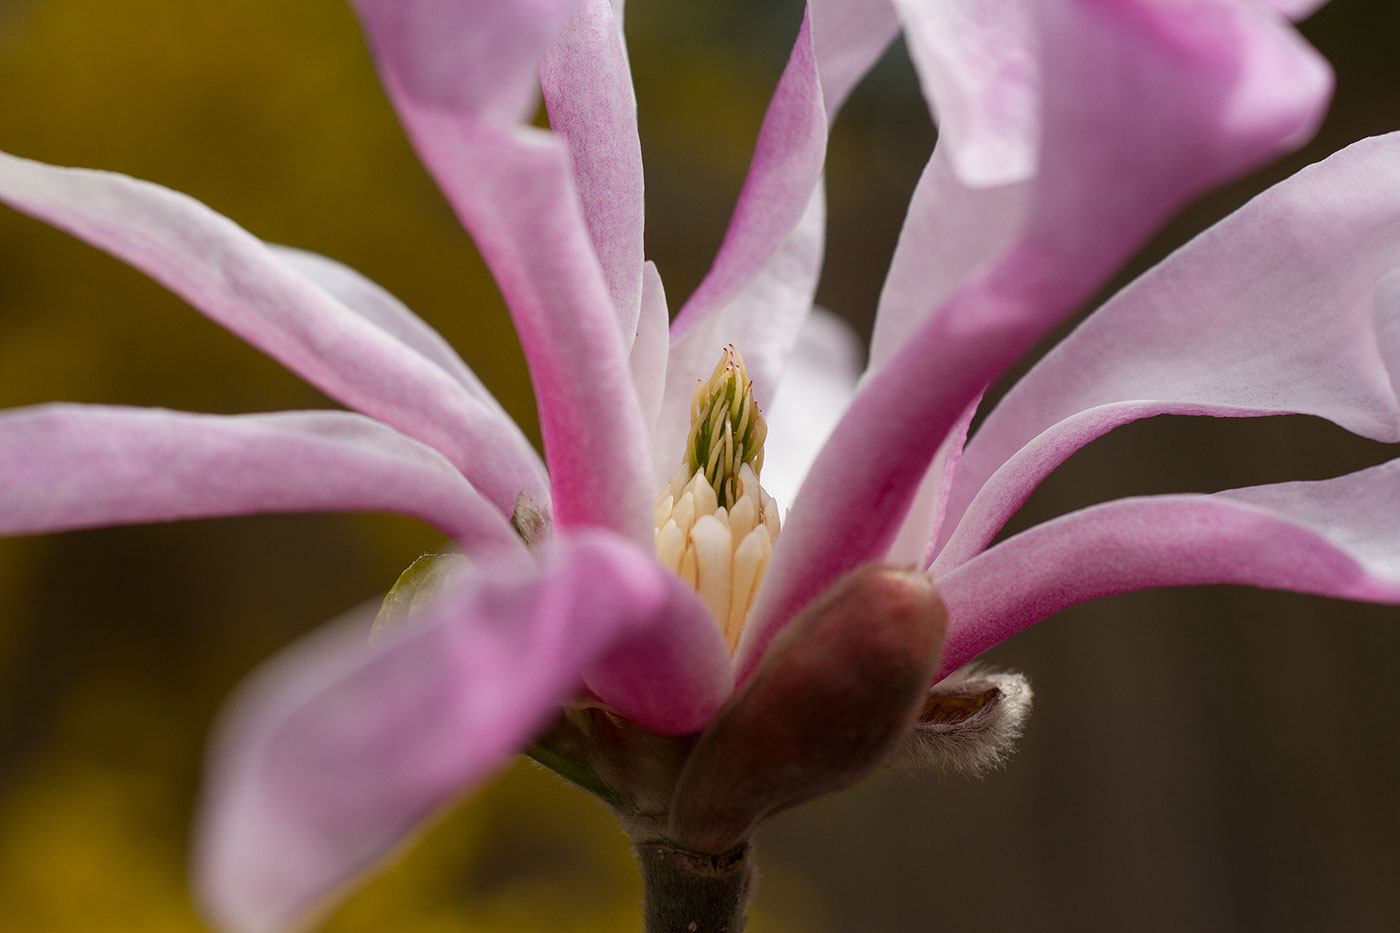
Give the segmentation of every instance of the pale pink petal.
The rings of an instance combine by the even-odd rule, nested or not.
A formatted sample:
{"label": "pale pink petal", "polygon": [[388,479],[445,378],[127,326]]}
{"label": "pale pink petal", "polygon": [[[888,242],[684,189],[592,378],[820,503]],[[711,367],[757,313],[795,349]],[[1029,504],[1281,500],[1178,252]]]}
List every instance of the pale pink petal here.
{"label": "pale pink petal", "polygon": [[532,375],[552,487],[554,517],[559,526],[589,525],[613,528],[641,542],[652,538],[648,504],[652,495],[640,404],[631,388],[627,362],[608,288],[593,249],[575,186],[568,150],[559,138],[518,124],[524,108],[497,106],[490,97],[457,86],[464,77],[480,78],[489,67],[491,82],[510,90],[534,72],[550,39],[562,26],[573,5],[563,0],[486,0],[471,4],[449,4],[439,0],[357,0],[386,87],[413,142],[493,272],[513,316]]}
{"label": "pale pink petal", "polygon": [[[709,669],[701,656],[706,682],[679,661],[682,648],[707,646],[674,632],[718,631],[694,593],[639,550],[612,536],[594,534],[554,541],[540,559],[486,560],[422,616],[368,644],[370,612],[312,636],[260,670],[225,712],[211,762],[195,856],[201,900],[210,918],[223,928],[250,933],[283,929],[303,920],[355,876],[373,867],[438,809],[487,777],[538,734],[582,683],[582,670],[604,671],[608,685],[630,686],[629,666],[648,662],[656,679],[623,696],[644,701],[652,712],[687,716],[689,728],[698,728],[728,695],[728,659],[721,642],[722,670]],[[654,696],[667,676],[675,697]]]}
{"label": "pale pink petal", "polygon": [[786,68],[771,100],[755,148],[753,159],[723,243],[709,272],[677,315],[672,328],[678,337],[709,312],[727,303],[759,273],[802,217],[820,177],[825,158],[827,119],[812,39],[811,14],[805,15]]}
{"label": "pale pink petal", "polygon": [[755,399],[762,410],[768,408],[802,325],[810,312],[820,270],[824,235],[825,195],[819,188],[808,203],[806,213],[765,265],[728,304],[705,315],[678,337],[673,328],[664,395],[652,439],[655,466],[654,483],[664,482],[679,463],[689,426],[689,405],[696,383],[708,377],[725,346],[733,344],[743,356],[753,383]]}
{"label": "pale pink petal", "polygon": [[644,201],[642,157],[636,119],[636,104],[620,22],[607,0],[581,0],[564,29],[550,46],[539,68],[551,129],[567,143],[576,186],[590,238],[609,288],[625,348],[630,348],[637,332],[642,289]]}
{"label": "pale pink petal", "polygon": [[1221,583],[1242,584],[1382,603],[1400,602],[1400,459],[1332,480],[1255,487],[1202,496],[1177,495],[1120,500],[1067,515],[1014,536],[935,580],[951,614],[942,672],[955,669],[1011,635],[1064,608],[1092,598],[1151,587]]}
{"label": "pale pink petal", "polygon": [[1087,442],[1130,420],[1166,413],[1229,416],[1304,413],[1325,417],[1356,433],[1387,441],[1400,441],[1400,187],[1400,133],[1362,141],[1280,183],[1192,241],[1113,298],[1036,365],[987,417],[968,449],[952,495],[951,514],[959,522],[937,564],[947,570],[981,551],[1045,476]]}
{"label": "pale pink petal", "polygon": [[263,242],[198,202],[163,187],[111,173],[58,168],[0,153],[0,200],[67,231],[145,272],[221,325],[289,367],[328,394],[440,450],[507,516],[522,490],[543,504],[548,499],[537,455],[495,406],[487,406],[438,366],[428,365],[420,352],[345,306],[278,258]]}
{"label": "pale pink petal", "polygon": [[889,2],[871,2],[867,0],[809,0],[808,7],[812,22],[812,41],[819,72],[828,121],[832,120],[857,84],[875,64],[899,31],[899,23]]}
{"label": "pale pink petal", "polygon": [[965,283],[978,278],[1006,250],[1020,230],[1033,183],[1024,180],[990,187],[972,187],[957,177],[948,147],[936,147],[920,178],[910,203],[879,299],[871,343],[869,368],[873,371],[883,367],[905,343],[933,309],[942,305]]}
{"label": "pale pink petal", "polygon": [[859,338],[848,323],[823,309],[814,308],[799,334],[770,406],[763,411],[768,427],[761,481],[764,487],[784,509],[791,502],[812,461],[851,401],[861,370],[863,353]]}
{"label": "pale pink petal", "polygon": [[543,463],[522,431],[447,341],[435,330],[387,290],[350,267],[320,254],[296,248],[268,244],[277,257],[330,294],[348,309],[362,316],[439,366],[467,389],[485,407],[482,417],[494,417],[493,431],[497,439],[494,443],[505,445],[532,463],[541,478],[546,475]]}
{"label": "pale pink petal", "polygon": [[1033,4],[1040,62],[1039,125],[1044,128],[1018,228],[983,273],[966,282],[919,324],[885,366],[870,376],[808,476],[754,606],[739,652],[741,676],[749,672],[775,631],[831,579],[888,551],[935,453],[974,396],[1083,299],[1183,200],[1302,141],[1314,128],[1331,87],[1327,66],[1270,10],[1229,0],[1188,0],[1168,5],[1138,0],[1088,3],[1081,0],[1040,0]]}
{"label": "pale pink petal", "polygon": [[468,483],[440,453],[365,416],[343,412],[293,412],[259,415],[219,416],[135,408],[54,404],[0,412],[0,535],[28,534],[120,524],[278,512],[359,511],[399,513],[428,521],[470,550],[508,549],[522,552],[523,546],[505,518]]}
{"label": "pale pink petal", "polygon": [[[629,363],[633,385],[642,407],[643,422],[649,437],[653,437],[662,404],[668,364],[670,320],[664,286],[654,263],[646,261],[643,268],[641,307],[636,338],[629,353]],[[679,456],[678,452],[671,452],[667,455]],[[651,454],[656,457],[654,446]]]}
{"label": "pale pink petal", "polygon": [[[985,375],[1006,351],[994,334],[984,333],[980,345],[961,339],[964,355],[940,361],[936,367],[918,360],[915,351],[932,358],[931,347],[911,343],[895,362],[910,354],[907,367],[890,366],[866,380],[810,470],[793,505],[735,653],[740,682],[752,672],[767,645],[793,614],[849,569],[884,558],[908,512],[929,465],[943,441],[986,382]],[[964,336],[946,331],[928,342],[932,346]],[[915,365],[924,385],[910,386]],[[928,338],[930,328],[924,327],[918,336]],[[947,321],[940,315],[930,323]]]}
{"label": "pale pink petal", "polygon": [[871,347],[871,370],[883,366],[930,313],[949,299],[960,286],[983,273],[1008,248],[1025,223],[1039,160],[1041,137],[1041,63],[1034,8],[1024,0],[949,0],[939,3],[896,0],[910,52],[918,69],[924,92],[939,124],[939,142],[914,192],[880,297]]}
{"label": "pale pink petal", "polygon": [[[720,250],[709,273],[676,317],[677,333],[683,333],[706,313],[729,304],[769,265],[770,258],[811,212],[824,161],[828,125],[857,82],[869,71],[897,32],[898,25],[888,4],[851,0],[810,0],[791,54],[765,116],[750,169]],[[736,322],[742,325],[744,316],[736,315]]]}
{"label": "pale pink petal", "polygon": [[537,65],[547,45],[561,30],[579,0],[351,0],[384,67],[391,69],[401,90],[422,107],[465,114],[499,125],[513,125],[530,118],[536,106],[538,91]]}
{"label": "pale pink petal", "polygon": [[973,187],[988,187],[1026,179],[1036,171],[1041,133],[1041,60],[1034,8],[1029,0],[894,0],[911,56],[917,68],[923,89],[939,125],[939,147],[947,151],[959,179]]}
{"label": "pale pink petal", "polygon": [[653,442],[656,482],[664,481],[683,449],[689,400],[696,381],[708,375],[724,346],[732,344],[744,355],[761,408],[768,405],[811,305],[821,265],[825,217],[824,193],[820,184],[828,125],[856,82],[869,70],[896,32],[897,24],[888,5],[857,0],[812,0],[761,130],[753,161],[720,252],[705,280],[678,315],[673,330],[666,390]]}

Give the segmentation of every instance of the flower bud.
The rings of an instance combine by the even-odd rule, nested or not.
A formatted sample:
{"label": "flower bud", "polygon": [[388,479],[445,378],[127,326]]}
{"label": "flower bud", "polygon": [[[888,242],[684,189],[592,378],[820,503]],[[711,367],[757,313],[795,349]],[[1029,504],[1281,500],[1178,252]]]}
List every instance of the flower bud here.
{"label": "flower bud", "polygon": [[401,575],[385,596],[371,628],[370,641],[374,642],[396,627],[408,621],[417,613],[427,608],[446,587],[465,573],[469,562],[463,554],[449,553],[445,554],[424,554],[417,558]]}
{"label": "flower bud", "polygon": [[946,609],[926,574],[868,565],[853,571],[801,612],[771,644],[752,677],[721,710],[697,742],[677,781],[668,829],[671,841],[694,852],[720,854],[742,845],[763,817],[808,799],[852,785],[880,765],[909,733],[922,707],[939,660],[947,622]]}

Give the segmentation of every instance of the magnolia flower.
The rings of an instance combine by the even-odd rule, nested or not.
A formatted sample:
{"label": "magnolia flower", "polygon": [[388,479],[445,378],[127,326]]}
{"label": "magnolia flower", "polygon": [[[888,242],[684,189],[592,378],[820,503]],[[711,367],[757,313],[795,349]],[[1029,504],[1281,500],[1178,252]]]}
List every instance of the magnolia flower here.
{"label": "magnolia flower", "polygon": [[[230,929],[273,930],[298,921],[396,846],[423,819],[524,749],[612,804],[636,841],[657,929],[723,895],[740,914],[748,891],[747,834],[768,812],[856,780],[904,745],[996,754],[1028,697],[1019,679],[948,677],[982,651],[1061,608],[1089,598],[1152,586],[1224,581],[1400,603],[1400,459],[1334,480],[1108,502],[990,544],[1034,486],[1078,447],[1127,421],[1164,413],[1241,417],[1305,411],[1385,442],[1400,438],[1400,134],[1360,142],[1263,194],[1114,297],[1036,366],[964,442],[981,390],[1093,291],[1183,201],[1301,143],[1314,129],[1330,90],[1330,71],[1286,23],[1317,5],[1306,0],[893,0],[811,0],[768,111],[734,216],[708,276],[672,317],[657,269],[643,258],[642,168],[619,0],[355,0],[384,82],[412,140],[496,277],[519,330],[539,402],[544,461],[440,336],[380,288],[331,260],[266,244],[192,200],[144,181],[0,156],[0,199],[126,260],[354,410],[231,416],[57,404],[0,414],[0,531],[17,534],[186,517],[311,510],[393,511],[434,523],[463,550],[414,565],[389,596],[374,640],[366,618],[310,639],[261,671],[231,708],[210,770],[195,867],[209,916]],[[901,26],[941,136],[915,193],[882,295],[868,365],[857,386],[839,328],[811,311],[823,234],[822,168],[829,120]],[[529,123],[541,87],[551,130]]]}

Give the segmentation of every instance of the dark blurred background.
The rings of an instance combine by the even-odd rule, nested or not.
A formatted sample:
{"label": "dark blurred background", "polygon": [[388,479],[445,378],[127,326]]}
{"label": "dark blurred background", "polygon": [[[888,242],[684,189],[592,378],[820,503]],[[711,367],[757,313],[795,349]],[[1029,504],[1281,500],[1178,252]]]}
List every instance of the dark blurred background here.
{"label": "dark blurred background", "polygon": [[[1400,610],[1239,588],[1209,587],[1128,595],[1072,609],[995,650],[989,660],[1029,674],[1038,702],[1018,754],[984,780],[894,773],[776,820],[760,838],[764,870],[753,930],[1390,930],[1400,926],[1399,706],[1391,673],[1400,650]],[[204,739],[220,700],[254,664],[299,634],[381,592],[438,535],[410,520],[373,515],[230,519],[0,541],[0,928],[19,931],[197,930],[183,871]],[[439,328],[533,435],[535,411],[518,346],[491,280],[407,146],[379,89],[348,6],[336,0],[195,4],[164,0],[0,0],[0,149],[52,162],[122,170],[191,193],[265,238],[325,252],[378,279]],[[328,406],[326,398],[129,269],[41,225],[0,209],[0,408],[58,399],[233,412]],[[639,888],[624,839],[598,804],[523,763],[439,822],[403,861],[357,893],[330,921],[330,930],[621,930],[637,928]],[[801,15],[801,2],[635,3],[627,9],[648,178],[648,252],[663,272],[674,305],[699,281],[720,239],[769,94]],[[1246,420],[1158,419],[1121,429],[1077,455],[1036,493],[1015,527],[1112,497],[1337,475],[1397,455],[1311,418]],[[903,50],[896,47],[855,96],[836,127],[829,164],[831,223],[821,300],[866,333],[906,200],[935,136]],[[1400,128],[1400,14],[1390,0],[1336,0],[1302,28],[1338,69],[1338,96],[1319,139],[1304,152],[1192,207],[1143,252],[1136,271],[1275,180],[1362,136]]]}

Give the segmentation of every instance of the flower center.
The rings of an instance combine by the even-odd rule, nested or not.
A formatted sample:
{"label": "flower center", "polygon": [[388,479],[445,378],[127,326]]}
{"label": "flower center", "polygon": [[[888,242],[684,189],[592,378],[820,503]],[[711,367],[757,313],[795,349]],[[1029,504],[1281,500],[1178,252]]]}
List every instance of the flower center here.
{"label": "flower center", "polygon": [[709,380],[698,384],[691,404],[691,426],[684,461],[657,497],[654,510],[656,558],[694,587],[720,626],[732,652],[737,645],[746,618],[780,530],[777,504],[759,485],[766,425],[752,395],[752,386],[739,353],[728,346]]}

